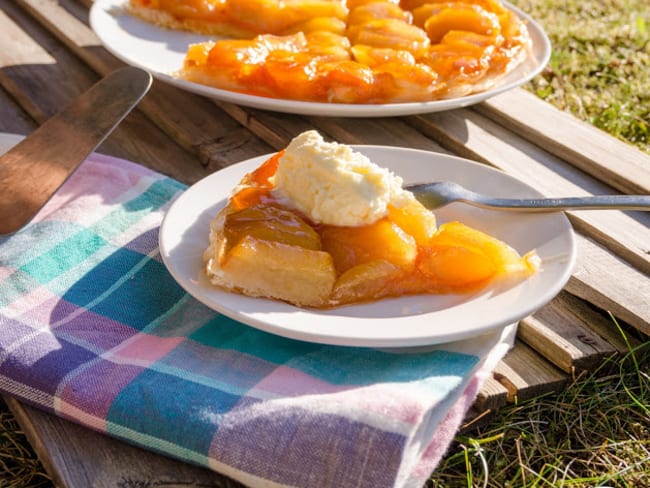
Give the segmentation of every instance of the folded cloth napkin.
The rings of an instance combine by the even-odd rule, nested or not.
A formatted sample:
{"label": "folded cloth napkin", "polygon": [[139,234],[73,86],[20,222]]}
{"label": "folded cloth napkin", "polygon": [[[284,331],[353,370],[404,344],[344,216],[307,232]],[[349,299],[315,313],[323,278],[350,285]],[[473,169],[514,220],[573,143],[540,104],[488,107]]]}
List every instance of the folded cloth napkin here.
{"label": "folded cloth napkin", "polygon": [[484,380],[511,345],[514,325],[473,340],[440,346],[399,351],[320,345],[271,335],[222,316],[187,295],[169,275],[158,254],[158,228],[166,208],[184,188],[180,183],[133,163],[96,154],[91,156],[53,197],[31,225],[13,236],[0,238],[0,391],[35,406],[124,441],[221,472],[249,486],[337,487],[358,486],[387,487],[422,486],[444,454]]}

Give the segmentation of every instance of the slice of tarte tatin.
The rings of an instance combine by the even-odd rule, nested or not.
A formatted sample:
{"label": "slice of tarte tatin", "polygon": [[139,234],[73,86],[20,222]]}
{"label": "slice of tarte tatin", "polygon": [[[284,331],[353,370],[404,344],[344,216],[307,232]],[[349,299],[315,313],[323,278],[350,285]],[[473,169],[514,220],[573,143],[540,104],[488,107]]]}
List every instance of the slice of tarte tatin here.
{"label": "slice of tarte tatin", "polygon": [[234,190],[226,205],[212,221],[209,231],[210,243],[204,254],[207,274],[214,285],[245,295],[282,300],[302,307],[325,308],[415,294],[465,293],[479,290],[496,280],[521,280],[535,273],[540,264],[534,250],[523,256],[507,244],[494,237],[459,222],[449,222],[438,226],[434,214],[422,206],[411,193],[402,189],[402,180],[345,145],[325,142],[316,131],[307,131],[294,139],[287,148],[271,157],[254,171],[246,175]]}

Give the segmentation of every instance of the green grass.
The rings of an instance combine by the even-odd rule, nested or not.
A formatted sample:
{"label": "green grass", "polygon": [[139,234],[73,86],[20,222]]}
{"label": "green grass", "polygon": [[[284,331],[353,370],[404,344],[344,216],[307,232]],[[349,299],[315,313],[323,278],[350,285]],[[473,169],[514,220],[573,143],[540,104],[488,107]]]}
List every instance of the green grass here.
{"label": "green grass", "polygon": [[[609,363],[591,377],[581,379],[560,394],[554,394],[502,408],[487,425],[459,436],[432,479],[431,485],[438,487],[589,488],[598,486],[648,488],[650,483],[650,342],[646,342],[617,363]],[[650,7],[647,0],[513,0],[515,4],[536,18],[547,32],[553,45],[552,59],[544,72],[525,87],[546,101],[645,151],[650,153]],[[5,405],[0,400],[0,487],[43,488],[52,485]]]}
{"label": "green grass", "polygon": [[561,110],[565,110],[615,136],[637,146],[643,151],[650,152],[650,5],[647,0],[512,0],[515,4],[538,21],[549,35],[553,48],[550,62],[544,72],[525,87]]}
{"label": "green grass", "polygon": [[623,487],[650,488],[650,364],[650,340],[613,362],[605,362],[600,370],[576,382],[559,394],[551,394],[502,409],[488,425],[457,436],[454,445],[432,477],[431,487],[515,487],[522,488],[545,487],[562,488]]}

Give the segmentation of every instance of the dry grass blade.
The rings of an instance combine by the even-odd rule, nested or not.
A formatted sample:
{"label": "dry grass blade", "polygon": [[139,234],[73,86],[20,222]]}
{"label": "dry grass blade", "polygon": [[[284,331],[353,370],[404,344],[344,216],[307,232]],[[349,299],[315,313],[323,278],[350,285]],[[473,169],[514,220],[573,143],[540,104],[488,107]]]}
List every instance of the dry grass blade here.
{"label": "dry grass blade", "polygon": [[[650,368],[650,341],[647,341],[617,362],[608,362],[590,376],[574,383],[559,395],[548,395],[517,405],[502,409],[488,427],[479,429],[470,436],[457,436],[457,443],[432,478],[432,487],[481,486],[496,487],[565,487],[588,488],[598,486],[623,487],[650,487],[650,377],[647,372]],[[463,483],[472,478],[474,483]]]}
{"label": "dry grass blade", "polygon": [[20,427],[9,411],[5,403],[0,399],[0,488],[44,488],[52,486],[52,482],[45,472],[21,431]]}

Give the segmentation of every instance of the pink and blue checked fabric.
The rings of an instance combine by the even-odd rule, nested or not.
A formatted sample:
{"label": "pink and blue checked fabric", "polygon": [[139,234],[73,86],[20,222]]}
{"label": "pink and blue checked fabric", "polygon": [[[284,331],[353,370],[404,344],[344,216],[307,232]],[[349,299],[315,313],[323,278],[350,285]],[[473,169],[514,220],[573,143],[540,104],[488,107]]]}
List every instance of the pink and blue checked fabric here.
{"label": "pink and blue checked fabric", "polygon": [[422,485],[445,452],[483,380],[510,346],[503,333],[425,351],[401,353],[359,348],[337,347],[301,342],[271,335],[221,316],[188,296],[169,275],[158,254],[157,231],[166,208],[184,188],[180,183],[126,161],[93,154],[51,200],[31,226],[0,241],[0,391],[52,413],[133,444],[218,471],[251,486],[337,487],[358,486],[386,487]]}

